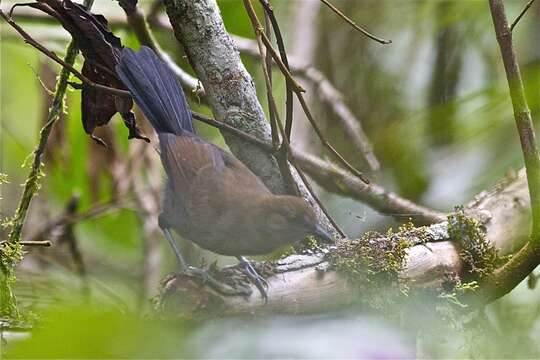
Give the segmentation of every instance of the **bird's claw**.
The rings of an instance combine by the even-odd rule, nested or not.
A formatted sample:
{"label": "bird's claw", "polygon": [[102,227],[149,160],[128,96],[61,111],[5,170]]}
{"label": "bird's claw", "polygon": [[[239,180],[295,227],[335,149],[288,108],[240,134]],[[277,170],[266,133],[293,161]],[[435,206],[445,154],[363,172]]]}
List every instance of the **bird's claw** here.
{"label": "bird's claw", "polygon": [[268,299],[267,292],[266,290],[269,286],[267,280],[256,271],[250,262],[246,259],[241,258],[240,261],[240,265],[242,265],[244,269],[246,274],[254,285],[256,286],[265,302],[266,303]]}
{"label": "bird's claw", "polygon": [[195,267],[189,266],[180,271],[178,275],[193,277],[201,279],[202,282],[223,295],[228,295],[235,296],[233,295],[247,296],[251,295],[252,291],[247,287],[240,286],[236,287],[233,287],[217,280],[210,274],[207,270]]}

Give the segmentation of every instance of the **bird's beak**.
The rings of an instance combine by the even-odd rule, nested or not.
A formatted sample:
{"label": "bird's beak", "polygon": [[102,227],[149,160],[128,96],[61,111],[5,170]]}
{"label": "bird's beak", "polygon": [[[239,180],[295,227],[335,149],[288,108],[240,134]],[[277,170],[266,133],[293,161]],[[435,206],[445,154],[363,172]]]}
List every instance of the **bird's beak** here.
{"label": "bird's beak", "polygon": [[313,235],[314,235],[319,239],[326,243],[334,243],[334,240],[332,236],[321,224],[317,224]]}

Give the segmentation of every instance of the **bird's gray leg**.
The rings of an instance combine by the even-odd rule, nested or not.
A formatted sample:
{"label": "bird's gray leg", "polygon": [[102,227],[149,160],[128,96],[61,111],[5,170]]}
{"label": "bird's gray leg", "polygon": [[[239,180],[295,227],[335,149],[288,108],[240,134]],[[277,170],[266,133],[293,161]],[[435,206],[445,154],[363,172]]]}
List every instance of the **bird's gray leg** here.
{"label": "bird's gray leg", "polygon": [[167,240],[171,246],[174,252],[183,272],[187,271],[189,268],[186,262],[181,254],[180,250],[171,232],[170,228],[163,228],[162,230]]}
{"label": "bird's gray leg", "polygon": [[207,270],[187,265],[173,236],[169,227],[163,227],[162,230],[167,240],[171,246],[176,256],[181,268],[181,273],[190,276],[195,276],[199,277],[213,289],[225,295],[250,295],[252,291],[248,288],[233,288],[213,278]]}
{"label": "bird's gray leg", "polygon": [[265,301],[266,302],[268,298],[266,290],[268,287],[268,283],[266,279],[260,275],[256,271],[249,260],[243,256],[237,256],[238,261],[239,260],[240,264],[245,270],[246,274],[257,288]]}

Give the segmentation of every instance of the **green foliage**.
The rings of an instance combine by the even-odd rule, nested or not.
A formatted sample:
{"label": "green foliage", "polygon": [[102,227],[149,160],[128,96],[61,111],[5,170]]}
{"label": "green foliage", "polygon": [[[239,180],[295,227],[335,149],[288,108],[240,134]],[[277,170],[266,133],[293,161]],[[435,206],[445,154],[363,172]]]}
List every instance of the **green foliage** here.
{"label": "green foliage", "polygon": [[44,312],[39,323],[35,326],[31,336],[19,341],[15,341],[8,347],[5,355],[6,359],[27,358],[177,358],[182,356],[183,342],[185,331],[183,324],[179,323],[174,325],[131,314],[122,314],[116,309],[99,306],[76,306],[63,304],[63,306]]}

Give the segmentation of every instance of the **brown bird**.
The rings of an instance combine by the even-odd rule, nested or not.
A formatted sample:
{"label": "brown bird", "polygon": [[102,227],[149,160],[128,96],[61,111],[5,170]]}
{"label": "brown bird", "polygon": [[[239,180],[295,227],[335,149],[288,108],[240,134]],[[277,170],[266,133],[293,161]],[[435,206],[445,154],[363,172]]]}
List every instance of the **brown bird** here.
{"label": "brown bird", "polygon": [[157,133],[161,159],[167,175],[163,208],[159,218],[159,224],[175,252],[183,271],[200,274],[209,277],[203,270],[187,266],[169,229],[174,229],[179,235],[206,249],[219,254],[237,257],[249,276],[266,299],[265,280],[259,276],[244,255],[264,255],[286,245],[295,243],[310,235],[314,235],[326,241],[332,241],[332,237],[319,225],[313,210],[305,200],[299,197],[272,194],[259,178],[255,175],[241,162],[231,154],[197,136],[192,123],[192,114],[181,87],[168,67],[146,46],[137,53],[128,48],[124,48],[117,70],[118,75],[133,95],[134,99]]}

